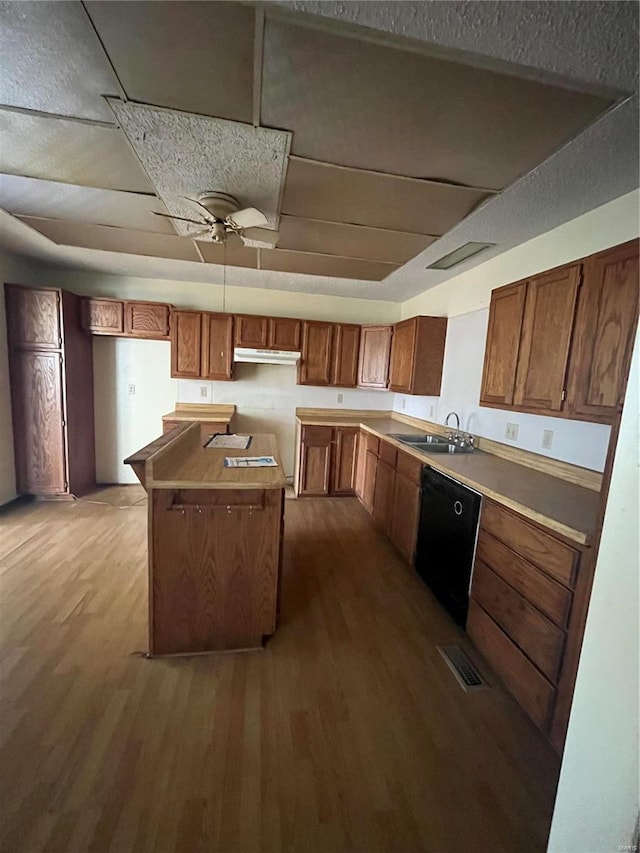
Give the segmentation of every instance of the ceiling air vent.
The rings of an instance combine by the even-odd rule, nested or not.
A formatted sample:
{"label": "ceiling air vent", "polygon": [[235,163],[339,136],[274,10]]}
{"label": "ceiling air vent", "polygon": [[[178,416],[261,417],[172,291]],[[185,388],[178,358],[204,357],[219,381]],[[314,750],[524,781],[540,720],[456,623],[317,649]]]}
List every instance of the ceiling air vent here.
{"label": "ceiling air vent", "polygon": [[454,266],[488,248],[497,245],[494,243],[486,243],[468,242],[426,267],[426,269],[432,269],[445,270]]}

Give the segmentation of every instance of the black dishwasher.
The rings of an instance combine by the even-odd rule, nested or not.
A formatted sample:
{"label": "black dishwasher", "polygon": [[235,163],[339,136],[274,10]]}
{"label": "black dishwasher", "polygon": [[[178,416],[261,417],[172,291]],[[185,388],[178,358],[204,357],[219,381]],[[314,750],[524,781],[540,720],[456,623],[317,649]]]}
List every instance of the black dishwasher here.
{"label": "black dishwasher", "polygon": [[463,627],[466,623],[472,567],[474,558],[481,501],[481,495],[451,478],[425,466],[422,473],[420,521],[415,562],[416,570],[457,623]]}

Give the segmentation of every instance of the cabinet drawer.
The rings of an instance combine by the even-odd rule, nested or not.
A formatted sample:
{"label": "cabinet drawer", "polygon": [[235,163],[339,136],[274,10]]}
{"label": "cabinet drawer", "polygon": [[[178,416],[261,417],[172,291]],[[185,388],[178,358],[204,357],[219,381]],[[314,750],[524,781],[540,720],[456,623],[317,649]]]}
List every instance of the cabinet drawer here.
{"label": "cabinet drawer", "polygon": [[413,482],[419,485],[421,481],[421,476],[423,464],[421,461],[401,451],[397,451],[396,470]]}
{"label": "cabinet drawer", "polygon": [[572,601],[572,592],[540,571],[532,564],[517,554],[487,532],[482,529],[478,539],[476,558],[488,566],[554,622],[561,627],[565,627],[567,623]]}
{"label": "cabinet drawer", "polygon": [[396,464],[397,450],[393,445],[385,441],[380,441],[379,444],[378,454],[380,459],[387,463],[391,466],[395,468]]}
{"label": "cabinet drawer", "polygon": [[481,527],[564,585],[573,587],[579,554],[580,553],[540,529],[532,526],[517,515],[507,511],[488,501],[484,501],[481,519]]}
{"label": "cabinet drawer", "polygon": [[555,696],[555,690],[547,680],[476,602],[472,600],[470,604],[467,625],[467,632],[479,650],[537,726],[542,729],[546,728],[551,706]]}
{"label": "cabinet drawer", "polygon": [[471,595],[526,655],[552,682],[556,682],[564,646],[564,633],[481,561],[476,560]]}
{"label": "cabinet drawer", "polygon": [[377,455],[379,450],[379,439],[371,434],[366,433],[366,446],[367,450]]}

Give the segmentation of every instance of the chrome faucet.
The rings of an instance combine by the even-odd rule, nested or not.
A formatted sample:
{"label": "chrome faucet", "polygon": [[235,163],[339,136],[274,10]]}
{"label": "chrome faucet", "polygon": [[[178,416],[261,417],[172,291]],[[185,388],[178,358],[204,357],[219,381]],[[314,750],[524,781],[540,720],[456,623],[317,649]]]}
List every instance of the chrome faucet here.
{"label": "chrome faucet", "polygon": [[460,429],[460,419],[458,415],[455,411],[451,411],[453,412],[448,413],[445,419],[444,425],[448,427],[449,418],[453,415],[456,420],[456,429],[455,433],[449,433],[448,438],[456,442],[461,438]]}

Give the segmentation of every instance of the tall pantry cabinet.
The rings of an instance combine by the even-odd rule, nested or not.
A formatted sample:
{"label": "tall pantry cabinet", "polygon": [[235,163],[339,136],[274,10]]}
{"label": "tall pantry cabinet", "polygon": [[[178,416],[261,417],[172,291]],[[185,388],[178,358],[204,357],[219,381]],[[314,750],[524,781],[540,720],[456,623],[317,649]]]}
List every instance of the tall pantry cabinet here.
{"label": "tall pantry cabinet", "polygon": [[81,330],[80,297],[59,289],[38,289],[6,284],[5,293],[17,489],[19,493],[62,498],[85,493],[95,482],[92,343],[90,335]]}

